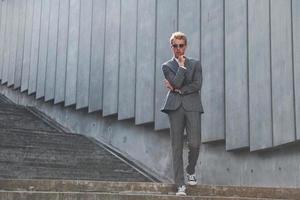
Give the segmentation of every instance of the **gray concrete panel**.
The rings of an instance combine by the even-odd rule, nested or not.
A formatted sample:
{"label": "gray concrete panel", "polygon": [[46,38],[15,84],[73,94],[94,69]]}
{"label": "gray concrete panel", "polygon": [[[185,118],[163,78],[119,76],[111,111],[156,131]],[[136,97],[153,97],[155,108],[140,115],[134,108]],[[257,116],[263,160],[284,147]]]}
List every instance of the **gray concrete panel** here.
{"label": "gray concrete panel", "polygon": [[201,12],[200,1],[198,0],[179,0],[178,11],[179,16],[178,17],[178,30],[183,32],[187,35],[188,39],[188,47],[186,51],[186,55],[189,57],[195,58],[196,59],[200,59],[200,48],[201,44],[200,40],[201,36],[200,34],[201,26]]}
{"label": "gray concrete panel", "polygon": [[69,19],[69,0],[60,0],[59,13],[58,31],[57,58],[56,68],[55,85],[55,96],[54,103],[59,103],[64,101],[65,97],[66,76],[67,54],[68,41]]}
{"label": "gray concrete panel", "polygon": [[105,54],[104,73],[103,96],[103,116],[111,115],[112,114],[116,114],[118,109],[117,107],[118,101],[118,89],[119,69],[119,65],[120,31],[120,0],[108,0],[106,7],[106,17]]}
{"label": "gray concrete panel", "polygon": [[79,48],[77,76],[77,88],[76,105],[76,109],[78,109],[83,108],[88,106],[89,88],[89,82],[91,55],[91,40],[92,18],[92,8],[93,0],[81,0],[81,6],[80,27]]}
{"label": "gray concrete panel", "polygon": [[14,81],[14,88],[16,89],[21,87],[21,81],[23,62],[24,43],[25,33],[25,24],[26,14],[27,4],[26,6],[27,0],[17,0],[17,4],[19,5],[19,14],[18,19],[19,23],[18,25],[17,46],[16,61]]}
{"label": "gray concrete panel", "polygon": [[[170,46],[169,39],[172,33],[177,30],[177,0],[172,0],[168,1],[162,0],[157,0],[157,28],[156,37],[157,35],[156,42],[156,63],[155,86],[155,130],[164,129],[169,127],[168,118],[166,114],[161,112],[160,109],[162,107],[165,97],[167,93],[167,89],[164,85],[164,77],[162,72],[161,65],[168,60],[172,58],[172,52]],[[172,11],[167,13],[166,10]]]}
{"label": "gray concrete panel", "polygon": [[225,104],[226,128],[226,149],[229,150],[249,147],[249,129],[248,108],[248,90],[247,57],[247,0],[227,0],[225,3],[225,98],[226,106]]}
{"label": "gray concrete panel", "polygon": [[203,78],[202,93],[202,101],[205,112],[202,116],[202,142],[207,142],[225,139],[225,99],[224,76],[225,78],[224,69],[224,0],[201,0],[201,11],[202,9],[201,18],[201,58]]}
{"label": "gray concrete panel", "polygon": [[18,18],[19,14],[19,9],[20,7],[17,1],[18,0],[16,0],[11,1],[11,2],[13,6],[12,15],[12,23],[10,49],[10,55],[9,59],[7,83],[8,86],[12,86],[14,83],[15,70],[16,62],[17,42],[18,34],[18,26],[19,22]]}
{"label": "gray concrete panel", "polygon": [[57,51],[58,31],[58,24],[59,4],[59,0],[51,0],[50,4],[50,16],[49,23],[48,50],[47,61],[46,70],[45,91],[45,101],[49,100],[54,99],[55,85],[55,77],[56,67]]}
{"label": "gray concrete panel", "polygon": [[69,21],[68,45],[67,58],[66,76],[65,97],[65,106],[71,105],[76,103],[76,82],[77,76],[78,54],[79,33],[80,11],[80,0],[70,0]]}
{"label": "gray concrete panel", "polygon": [[106,0],[93,0],[93,16],[92,33],[91,56],[91,65],[90,74],[89,97],[89,112],[97,111],[102,109],[103,84],[103,73],[104,59],[105,25],[105,16]]}
{"label": "gray concrete panel", "polygon": [[152,0],[145,0],[143,1],[138,1],[138,13],[137,36],[137,56],[136,79],[136,92],[135,123],[140,124],[152,122],[154,121],[154,103],[155,81],[155,53],[156,31],[154,27],[156,26],[156,2]]}
{"label": "gray concrete panel", "polygon": [[271,79],[270,56],[270,39],[269,0],[248,0],[249,28],[249,101],[250,123],[250,151],[272,147],[272,111],[271,88]]}
{"label": "gray concrete panel", "polygon": [[[1,23],[2,25],[1,19],[3,22],[4,20],[5,19],[2,20],[2,12],[3,14],[2,9],[2,4],[4,4],[1,0],[0,3],[0,37],[2,33],[1,29],[2,29]],[[1,62],[2,63],[1,57],[2,59],[1,53],[2,55],[2,51],[0,50],[0,79],[1,79],[2,68],[1,70],[2,66]],[[0,38],[0,49],[2,48],[2,41]]]}
{"label": "gray concrete panel", "polygon": [[49,26],[50,6],[50,0],[42,0],[41,22],[40,36],[39,51],[38,66],[37,81],[37,85],[36,98],[40,98],[45,96],[45,90],[46,70],[47,64],[48,46]]}
{"label": "gray concrete panel", "polygon": [[5,30],[4,43],[2,67],[2,72],[1,83],[3,84],[7,83],[8,78],[8,74],[10,58],[10,54],[12,46],[9,44],[11,44],[13,23],[13,13],[14,1],[9,1],[7,2],[6,13],[6,19]]}
{"label": "gray concrete panel", "polygon": [[295,141],[294,97],[293,86],[293,75],[292,56],[291,11],[291,1],[271,0],[271,39],[272,75],[272,79],[273,123],[273,145],[275,146]]}
{"label": "gray concrete panel", "polygon": [[2,73],[4,58],[4,53],[5,41],[6,23],[6,19],[7,11],[6,13],[7,7],[7,1],[2,1],[1,4],[1,16],[0,33],[0,78],[2,81]]}
{"label": "gray concrete panel", "polygon": [[29,80],[28,91],[29,95],[35,92],[36,92],[37,84],[37,76],[39,52],[40,33],[41,17],[42,0],[34,0],[33,16],[32,33],[30,60]]}
{"label": "gray concrete panel", "polygon": [[120,63],[119,84],[118,107],[118,120],[124,119],[133,118],[135,113],[135,107],[136,75],[136,55],[137,27],[137,0],[130,0],[124,1],[121,1],[121,21],[120,44]]}
{"label": "gray concrete panel", "polygon": [[298,141],[300,138],[300,11],[300,1],[296,0],[292,0],[293,26],[293,50],[294,78],[295,98],[295,107],[296,127],[296,137]]}
{"label": "gray concrete panel", "polygon": [[21,92],[25,91],[28,89],[29,85],[29,74],[30,68],[31,52],[32,34],[33,26],[32,28],[33,20],[33,14],[34,0],[27,0],[26,5],[26,11],[25,30],[24,42],[23,61],[21,81]]}

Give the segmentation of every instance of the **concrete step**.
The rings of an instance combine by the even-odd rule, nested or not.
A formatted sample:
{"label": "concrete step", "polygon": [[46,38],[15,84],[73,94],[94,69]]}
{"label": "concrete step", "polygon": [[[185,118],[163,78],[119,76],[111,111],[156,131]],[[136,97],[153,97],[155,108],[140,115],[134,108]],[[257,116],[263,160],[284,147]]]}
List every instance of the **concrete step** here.
{"label": "concrete step", "polygon": [[0,200],[268,200],[263,198],[254,198],[232,197],[208,196],[192,196],[180,197],[173,195],[146,194],[124,193],[113,193],[83,192],[30,192],[18,191],[12,192],[0,191]]}
{"label": "concrete step", "polygon": [[[136,182],[116,182],[68,180],[10,180],[0,180],[0,187],[3,193],[2,195],[23,195],[24,199],[31,197],[48,194],[52,195],[54,199],[61,199],[65,194],[70,195],[70,199],[90,199],[108,199],[145,200],[156,199],[160,200],[183,199],[192,199],[196,200],[205,199],[253,199],[300,199],[300,193],[299,189],[293,188],[267,188],[249,187],[227,186],[214,186],[204,185],[190,186],[187,191],[188,197],[183,198],[174,196],[176,189],[173,184]],[[44,199],[43,195],[39,197]]]}
{"label": "concrete step", "polygon": [[0,145],[4,145],[8,146],[13,145],[17,147],[20,146],[38,146],[36,147],[44,146],[48,146],[50,147],[54,145],[64,146],[65,145],[69,146],[71,145],[79,147],[79,146],[83,146],[90,147],[90,148],[97,147],[94,143],[88,140],[87,139],[87,138],[77,134],[58,134],[55,132],[49,132],[43,133],[35,131],[21,130],[16,131],[0,129]]}
{"label": "concrete step", "polygon": [[0,114],[0,127],[3,128],[18,128],[29,129],[42,130],[49,131],[53,131],[56,129],[54,129],[46,124],[46,123],[42,121],[37,117],[29,113],[23,115],[19,114],[15,114],[4,113]]}

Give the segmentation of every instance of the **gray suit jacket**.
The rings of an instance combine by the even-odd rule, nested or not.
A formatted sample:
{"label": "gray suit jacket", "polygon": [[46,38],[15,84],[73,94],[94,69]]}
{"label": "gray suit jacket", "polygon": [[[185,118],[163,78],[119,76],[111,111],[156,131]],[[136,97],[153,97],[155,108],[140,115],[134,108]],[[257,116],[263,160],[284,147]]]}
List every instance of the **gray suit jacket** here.
{"label": "gray suit jacket", "polygon": [[167,79],[174,88],[181,90],[182,95],[177,92],[171,91],[168,92],[163,105],[160,111],[167,113],[171,110],[176,110],[181,104],[186,111],[198,111],[204,113],[201,101],[202,72],[201,64],[199,60],[189,59],[191,58],[186,58],[184,66],[188,69],[180,68],[174,57],[172,59],[166,62],[162,65],[162,69],[165,79]]}

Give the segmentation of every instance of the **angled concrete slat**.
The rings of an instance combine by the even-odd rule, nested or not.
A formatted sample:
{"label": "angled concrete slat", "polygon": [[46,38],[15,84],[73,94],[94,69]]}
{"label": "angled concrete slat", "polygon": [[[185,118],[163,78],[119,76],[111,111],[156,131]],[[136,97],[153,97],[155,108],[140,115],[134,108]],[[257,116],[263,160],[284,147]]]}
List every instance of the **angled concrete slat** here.
{"label": "angled concrete slat", "polygon": [[271,90],[270,45],[270,35],[269,4],[269,0],[248,0],[249,28],[249,101],[250,123],[250,151],[264,149],[272,147],[272,109]]}
{"label": "angled concrete slat", "polygon": [[14,0],[12,1],[11,2],[13,7],[12,14],[12,27],[11,31],[10,50],[9,61],[8,70],[7,85],[8,87],[13,85],[14,84],[15,70],[16,63],[16,59],[18,36],[18,29],[19,19],[18,21],[19,15],[19,11],[20,7],[17,1],[18,0]]}
{"label": "angled concrete slat", "polygon": [[91,65],[90,74],[89,97],[89,112],[97,111],[102,109],[103,85],[103,72],[104,60],[105,34],[105,30],[106,0],[94,0],[93,3],[92,36],[91,53]]}
{"label": "angled concrete slat", "polygon": [[13,23],[13,15],[14,1],[7,1],[6,8],[6,15],[5,34],[4,38],[3,55],[2,72],[1,83],[3,84],[7,83],[8,79],[8,73],[10,61],[10,55],[12,47],[11,43],[12,39]]}
{"label": "angled concrete slat", "polygon": [[26,3],[26,17],[25,24],[24,43],[23,58],[22,65],[21,86],[21,92],[28,90],[29,84],[29,73],[30,69],[31,51],[32,33],[33,29],[32,24],[33,24],[34,0],[27,0]]}
{"label": "angled concrete slat", "polygon": [[36,98],[40,98],[45,96],[45,90],[46,70],[47,65],[48,47],[49,26],[50,6],[50,0],[42,0],[41,22],[40,37],[39,49],[38,58],[37,79],[37,85]]}
{"label": "angled concrete slat", "polygon": [[78,55],[77,82],[76,91],[77,89],[76,98],[76,109],[78,109],[83,108],[88,106],[89,88],[90,71],[91,53],[91,41],[92,19],[92,8],[93,0],[81,0],[80,18],[79,49]]}
{"label": "angled concrete slat", "polygon": [[275,146],[295,141],[294,97],[293,84],[292,46],[291,11],[291,1],[271,0],[271,52],[272,74],[272,97],[273,119],[273,145]]}
{"label": "angled concrete slat", "polygon": [[34,93],[35,91],[36,93],[37,83],[37,78],[38,64],[39,50],[40,34],[41,16],[42,0],[34,0],[33,16],[32,33],[31,48],[30,59],[30,63],[28,92],[29,95]]}
{"label": "angled concrete slat", "polygon": [[136,84],[136,62],[137,56],[136,52],[137,30],[137,0],[129,0],[125,1],[121,1],[121,20],[120,43],[120,62],[119,85],[118,108],[118,120],[133,118],[135,115],[135,106]]}
{"label": "angled concrete slat", "polygon": [[65,92],[65,106],[68,106],[76,103],[76,85],[77,77],[78,55],[79,34],[80,18],[80,0],[70,0],[69,13],[69,25],[67,55],[66,79]]}
{"label": "angled concrete slat", "polygon": [[5,41],[6,23],[6,19],[7,1],[2,1],[1,4],[1,16],[0,33],[0,78],[2,81],[2,74],[4,59],[4,53]]}
{"label": "angled concrete slat", "polygon": [[59,0],[51,0],[50,5],[49,27],[48,46],[47,62],[46,69],[45,91],[45,101],[49,100],[54,99],[55,87],[55,75],[56,71],[57,53],[58,30],[58,26],[59,8]]}
{"label": "angled concrete slat", "polygon": [[248,76],[247,69],[248,71],[247,58],[247,0],[227,0],[225,3],[225,100],[226,104],[225,108],[226,124],[226,149],[230,150],[249,147],[249,134],[248,101]]}
{"label": "angled concrete slat", "polygon": [[225,139],[225,94],[224,77],[225,79],[224,68],[224,0],[202,0],[201,5],[201,60],[203,77],[202,92],[202,100],[205,112],[202,116],[202,130],[201,134],[202,138],[202,142],[207,142],[221,140]]}
{"label": "angled concrete slat", "polygon": [[67,60],[68,35],[69,28],[69,0],[60,0],[59,4],[59,15],[58,28],[57,55],[55,81],[55,96],[54,103],[59,103],[64,101],[65,99],[66,76]]}
{"label": "angled concrete slat", "polygon": [[136,101],[135,114],[135,123],[140,124],[152,122],[154,121],[154,110],[155,74],[155,46],[156,38],[155,33],[156,6],[156,2],[152,0],[146,0],[142,1],[138,1],[138,13],[137,36],[137,55],[136,78],[136,96],[135,103]]}
{"label": "angled concrete slat", "polygon": [[106,8],[106,17],[105,54],[104,72],[103,101],[103,116],[111,115],[116,114],[118,110],[117,106],[118,102],[118,90],[119,68],[119,59],[120,37],[120,8],[121,4],[120,0],[111,0],[107,1]]}
{"label": "angled concrete slat", "polygon": [[24,49],[25,35],[25,19],[26,21],[27,0],[18,0],[17,3],[19,6],[19,16],[18,21],[19,21],[18,25],[17,46],[16,61],[14,81],[14,88],[16,89],[21,87],[21,82],[22,74]]}

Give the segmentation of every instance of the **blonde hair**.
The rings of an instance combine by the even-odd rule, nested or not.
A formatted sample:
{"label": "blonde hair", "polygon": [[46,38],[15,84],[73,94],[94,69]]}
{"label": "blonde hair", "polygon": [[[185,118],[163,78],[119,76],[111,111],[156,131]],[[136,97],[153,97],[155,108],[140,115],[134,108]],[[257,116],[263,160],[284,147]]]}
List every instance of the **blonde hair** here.
{"label": "blonde hair", "polygon": [[184,40],[185,41],[185,45],[187,45],[187,38],[185,34],[181,32],[176,32],[172,33],[172,34],[170,38],[170,43],[172,46],[174,39]]}

